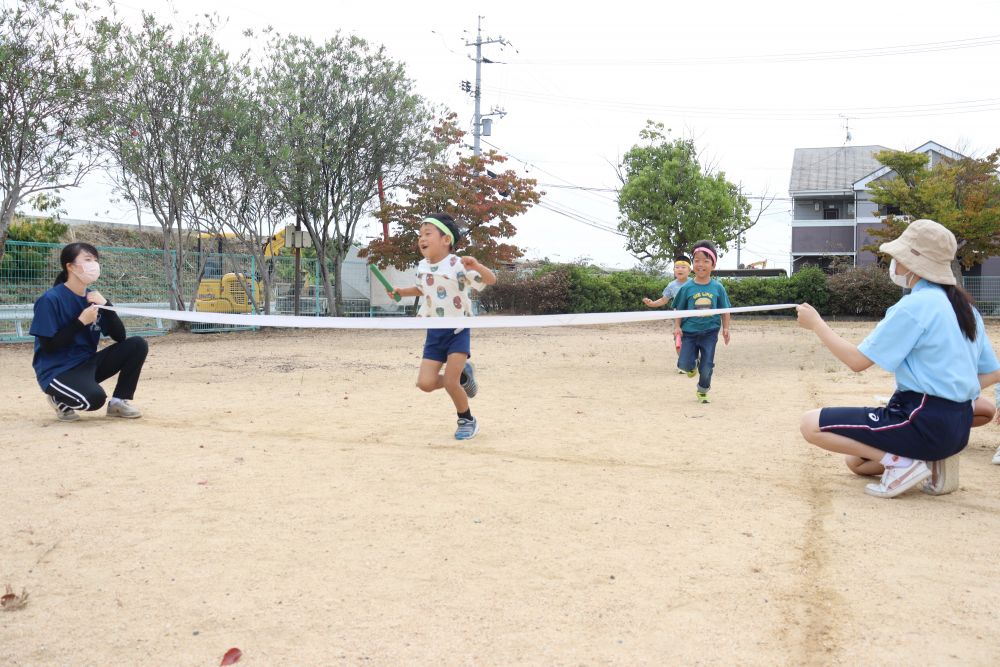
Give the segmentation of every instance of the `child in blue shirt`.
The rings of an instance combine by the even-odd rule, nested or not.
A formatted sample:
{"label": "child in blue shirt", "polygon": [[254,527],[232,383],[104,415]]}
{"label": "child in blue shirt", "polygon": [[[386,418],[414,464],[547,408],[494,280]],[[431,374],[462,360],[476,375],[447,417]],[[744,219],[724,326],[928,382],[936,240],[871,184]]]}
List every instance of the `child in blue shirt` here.
{"label": "child in blue shirt", "polygon": [[[674,271],[675,279],[669,283],[662,292],[662,297],[654,301],[647,297],[643,298],[643,302],[647,307],[656,308],[669,304],[674,298],[682,286],[686,284],[691,270],[690,260],[685,255],[678,255],[674,261]],[[676,330],[674,335],[675,343],[675,349],[679,355],[681,343],[681,335],[679,330]]]}
{"label": "child in blue shirt", "polygon": [[[677,367],[689,377],[700,376],[696,390],[696,399],[701,403],[709,403],[708,393],[710,389],[714,366],[714,357],[720,329],[726,346],[730,341],[730,317],[728,313],[714,316],[679,318],[675,321],[675,331],[682,335]],[[725,287],[710,276],[718,261],[715,246],[707,240],[698,242],[694,245],[692,253],[695,278],[687,281],[673,297],[673,310],[695,310],[729,308],[730,302]]]}
{"label": "child in blue shirt", "polygon": [[[97,291],[89,288],[100,276],[99,254],[95,247],[86,243],[71,243],[63,248],[60,259],[62,269],[53,286],[36,301],[30,332],[35,338],[33,365],[39,385],[45,393],[59,420],[72,422],[80,418],[75,410],[94,411],[103,407],[107,397],[99,383],[117,374],[118,380],[107,410],[109,417],[136,418],[141,416],[140,410],[128,402],[133,398],[148,349],[146,341],[139,337],[128,338],[123,324],[114,311],[100,310],[97,306],[112,305]],[[117,343],[96,351],[101,335],[111,337]]]}

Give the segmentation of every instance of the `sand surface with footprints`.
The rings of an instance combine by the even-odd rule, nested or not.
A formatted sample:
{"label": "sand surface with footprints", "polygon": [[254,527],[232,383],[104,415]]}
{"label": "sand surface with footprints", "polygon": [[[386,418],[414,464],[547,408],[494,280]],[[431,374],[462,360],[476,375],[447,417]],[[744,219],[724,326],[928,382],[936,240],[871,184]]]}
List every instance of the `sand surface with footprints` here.
{"label": "sand surface with footprints", "polygon": [[[453,409],[445,393],[424,394],[415,388],[422,332],[275,331],[155,337],[135,402],[146,414],[137,421],[110,420],[95,412],[74,423],[57,422],[34,381],[28,345],[0,345],[5,400],[0,405],[0,583],[31,594],[23,608],[0,614],[0,663],[7,665],[216,665],[229,647],[240,647],[245,665],[780,664],[994,664],[1000,653],[1000,467],[991,465],[1000,427],[978,428],[961,458],[961,488],[936,499],[914,491],[894,500],[871,499],[838,457],[806,445],[797,430],[802,411],[825,405],[865,405],[892,391],[892,377],[877,369],[854,375],[789,319],[735,319],[731,346],[719,346],[711,405],[696,404],[693,380],[675,374],[668,324],[473,332],[473,354],[481,390],[471,406],[482,425],[478,438],[458,444]],[[875,323],[840,322],[834,327],[857,343]],[[988,326],[993,341],[1000,341],[1000,325]]]}

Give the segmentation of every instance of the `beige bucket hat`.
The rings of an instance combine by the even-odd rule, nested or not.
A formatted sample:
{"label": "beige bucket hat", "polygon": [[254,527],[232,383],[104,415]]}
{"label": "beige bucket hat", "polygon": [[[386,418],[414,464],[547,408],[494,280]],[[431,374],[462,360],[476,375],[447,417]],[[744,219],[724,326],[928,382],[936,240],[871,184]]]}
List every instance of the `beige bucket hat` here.
{"label": "beige bucket hat", "polygon": [[891,256],[898,262],[925,280],[944,285],[956,285],[956,279],[951,268],[957,249],[957,242],[953,233],[942,225],[928,218],[912,221],[897,239],[880,245],[879,250]]}

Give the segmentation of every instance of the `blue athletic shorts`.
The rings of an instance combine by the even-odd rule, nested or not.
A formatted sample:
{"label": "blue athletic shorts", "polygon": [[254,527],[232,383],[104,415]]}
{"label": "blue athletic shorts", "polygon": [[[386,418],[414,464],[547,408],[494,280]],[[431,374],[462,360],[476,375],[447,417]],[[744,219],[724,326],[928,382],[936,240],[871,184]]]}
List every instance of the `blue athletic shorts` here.
{"label": "blue athletic shorts", "polygon": [[462,353],[471,358],[471,336],[470,329],[466,328],[456,334],[453,329],[427,329],[423,353],[423,358],[445,363],[449,354],[456,353]]}
{"label": "blue athletic shorts", "polygon": [[973,410],[971,401],[957,402],[917,392],[897,391],[885,407],[848,407],[822,408],[818,424],[822,431],[835,433],[864,443],[891,454],[927,461],[941,460],[958,453],[968,444],[972,424]]}

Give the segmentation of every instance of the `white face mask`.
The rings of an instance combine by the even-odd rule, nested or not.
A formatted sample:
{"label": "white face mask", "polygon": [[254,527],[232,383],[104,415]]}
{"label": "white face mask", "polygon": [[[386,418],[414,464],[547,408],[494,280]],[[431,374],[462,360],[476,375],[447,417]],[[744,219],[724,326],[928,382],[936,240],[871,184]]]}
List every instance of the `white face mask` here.
{"label": "white face mask", "polygon": [[84,284],[90,284],[97,281],[100,276],[100,263],[96,262],[88,262],[83,265],[83,270],[78,275],[78,276]]}
{"label": "white face mask", "polygon": [[891,281],[895,284],[903,288],[909,288],[909,282],[913,273],[910,271],[901,275],[896,273],[896,260],[893,258],[890,263],[889,270],[889,276]]}

